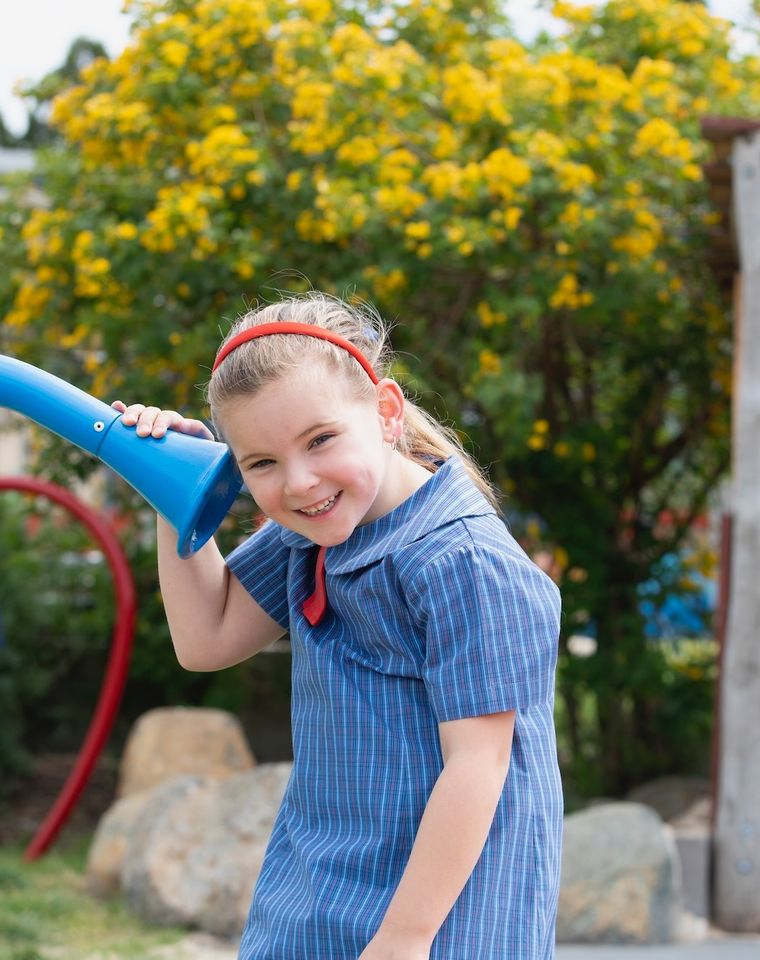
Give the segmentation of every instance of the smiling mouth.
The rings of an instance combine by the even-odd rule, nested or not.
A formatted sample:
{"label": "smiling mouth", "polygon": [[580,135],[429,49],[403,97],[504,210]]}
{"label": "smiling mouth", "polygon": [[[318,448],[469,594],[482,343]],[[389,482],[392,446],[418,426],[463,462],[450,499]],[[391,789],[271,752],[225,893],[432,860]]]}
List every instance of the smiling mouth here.
{"label": "smiling mouth", "polygon": [[340,492],[326,499],[320,503],[312,507],[299,509],[297,512],[308,517],[315,517],[320,516],[330,511],[340,495]]}

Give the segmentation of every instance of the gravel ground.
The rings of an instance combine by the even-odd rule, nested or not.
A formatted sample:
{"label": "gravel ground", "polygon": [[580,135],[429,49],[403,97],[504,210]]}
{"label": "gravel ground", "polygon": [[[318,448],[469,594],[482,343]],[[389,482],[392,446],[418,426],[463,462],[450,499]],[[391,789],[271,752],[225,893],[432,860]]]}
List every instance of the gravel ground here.
{"label": "gravel ground", "polygon": [[232,944],[228,941],[220,940],[206,934],[192,933],[178,943],[159,948],[153,951],[155,955],[163,960],[237,960],[237,944]]}
{"label": "gravel ground", "polygon": [[[699,943],[677,944],[658,946],[562,945],[557,947],[556,960],[758,960],[760,956],[760,937],[732,937],[718,935]],[[237,945],[202,934],[191,934],[178,943],[155,950],[155,955],[163,960],[237,960]]]}

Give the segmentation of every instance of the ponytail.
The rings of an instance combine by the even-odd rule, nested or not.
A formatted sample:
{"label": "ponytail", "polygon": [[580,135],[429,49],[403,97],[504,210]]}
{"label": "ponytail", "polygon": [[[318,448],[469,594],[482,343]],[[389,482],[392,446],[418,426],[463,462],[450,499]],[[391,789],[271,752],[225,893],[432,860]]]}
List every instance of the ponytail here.
{"label": "ponytail", "polygon": [[473,458],[466,452],[458,435],[454,430],[446,427],[413,402],[407,400],[405,405],[404,428],[398,447],[399,451],[408,458],[430,470],[433,460],[448,459],[451,455],[459,458],[472,481],[489,502],[498,510],[498,494]]}

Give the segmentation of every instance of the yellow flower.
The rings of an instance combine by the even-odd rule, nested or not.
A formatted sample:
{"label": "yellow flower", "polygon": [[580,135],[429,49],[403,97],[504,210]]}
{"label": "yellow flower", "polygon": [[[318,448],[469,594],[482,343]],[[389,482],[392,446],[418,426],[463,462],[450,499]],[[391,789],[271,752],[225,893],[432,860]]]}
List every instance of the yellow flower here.
{"label": "yellow flower", "polygon": [[87,270],[90,274],[95,276],[107,273],[110,269],[111,265],[107,258],[102,257],[98,257],[89,262]]}
{"label": "yellow flower", "polygon": [[567,226],[576,227],[583,221],[583,207],[577,202],[572,200],[565,208],[559,218],[560,223]]}
{"label": "yellow flower", "polygon": [[520,221],[523,212],[521,208],[512,206],[508,208],[504,211],[504,222],[506,227],[511,230],[515,230]]}
{"label": "yellow flower", "polygon": [[552,7],[551,12],[553,16],[574,23],[582,24],[590,22],[593,18],[596,12],[593,5],[578,5],[574,3],[563,2],[563,0],[557,0]]}
{"label": "yellow flower", "polygon": [[594,300],[594,295],[589,291],[580,291],[577,276],[571,273],[567,273],[562,278],[558,286],[550,298],[549,303],[552,308],[557,309],[565,307],[569,309],[576,309],[580,307],[590,305]]}
{"label": "yellow flower", "polygon": [[338,160],[357,166],[361,166],[373,162],[379,155],[379,150],[377,145],[373,140],[366,136],[358,136],[342,144],[338,149],[336,155]]}
{"label": "yellow flower", "polygon": [[405,274],[401,269],[395,268],[386,274],[381,273],[374,267],[365,269],[365,275],[371,279],[372,285],[376,295],[383,298],[392,296],[393,294],[406,288],[408,282]]}
{"label": "yellow flower", "polygon": [[233,269],[236,274],[243,279],[248,279],[253,276],[255,271],[253,266],[246,260],[238,260],[233,265]]}
{"label": "yellow flower", "polygon": [[502,366],[500,357],[490,349],[484,349],[480,351],[478,359],[479,363],[479,375],[486,377],[495,376],[501,373]]}
{"label": "yellow flower", "polygon": [[138,234],[138,230],[134,223],[128,222],[122,222],[117,225],[114,230],[114,234],[120,239],[129,240],[136,238]]}
{"label": "yellow flower", "polygon": [[449,242],[455,245],[461,243],[464,239],[466,235],[465,228],[460,224],[450,224],[452,225],[447,225],[444,232],[446,237]]}
{"label": "yellow flower", "polygon": [[613,238],[612,243],[612,248],[617,251],[625,253],[636,259],[643,259],[652,255],[658,246],[658,234],[649,230],[639,229],[634,229],[623,235]]}
{"label": "yellow flower", "polygon": [[36,278],[42,283],[48,283],[55,280],[56,276],[56,271],[48,265],[40,265],[36,271]]}
{"label": "yellow flower", "polygon": [[415,221],[407,224],[405,228],[405,234],[411,238],[419,240],[428,239],[431,235],[431,224],[427,221]]}
{"label": "yellow flower", "polygon": [[675,127],[663,118],[659,117],[650,120],[638,130],[631,153],[637,157],[652,153],[667,159],[680,160],[688,163],[693,160],[694,150],[690,142],[681,136]]}
{"label": "yellow flower", "polygon": [[506,148],[498,148],[486,157],[480,165],[490,192],[500,196],[509,201],[515,194],[515,189],[529,183],[531,179],[531,172],[529,164]]}
{"label": "yellow flower", "polygon": [[505,313],[493,310],[487,301],[481,301],[477,304],[476,311],[481,324],[484,328],[488,328],[505,323],[507,321],[507,317]]}
{"label": "yellow flower", "polygon": [[378,177],[381,183],[402,184],[409,184],[414,178],[414,169],[418,164],[418,158],[410,151],[404,148],[394,150],[383,157],[379,170]]}
{"label": "yellow flower", "polygon": [[375,193],[375,199],[380,209],[389,214],[397,214],[405,218],[413,216],[426,200],[425,196],[405,185],[400,185],[391,187],[381,187]]}
{"label": "yellow flower", "polygon": [[597,177],[591,167],[585,164],[581,164],[568,162],[563,162],[558,165],[556,170],[559,182],[560,189],[565,192],[572,192],[585,187],[592,185]]}
{"label": "yellow flower", "polygon": [[462,62],[445,68],[443,72],[444,89],[442,98],[444,106],[448,109],[454,122],[458,124],[475,124],[487,115],[506,125],[511,122],[511,118],[504,105],[504,99],[498,84],[482,71],[468,63]]}
{"label": "yellow flower", "polygon": [[176,40],[171,39],[163,42],[160,48],[162,56],[166,62],[177,68],[183,67],[190,53],[189,47],[185,44]]}

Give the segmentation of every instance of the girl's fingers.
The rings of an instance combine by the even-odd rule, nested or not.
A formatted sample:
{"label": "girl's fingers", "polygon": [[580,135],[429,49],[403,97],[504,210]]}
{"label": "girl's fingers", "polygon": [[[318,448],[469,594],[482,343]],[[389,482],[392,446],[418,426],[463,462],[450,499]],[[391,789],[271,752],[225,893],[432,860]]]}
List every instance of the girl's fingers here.
{"label": "girl's fingers", "polygon": [[142,404],[132,404],[128,406],[121,401],[114,401],[111,406],[122,413],[122,421],[125,426],[135,426],[138,436],[145,437],[162,438],[168,430],[172,430],[213,440],[213,435],[201,421],[185,418],[178,412],[174,410],[163,410],[154,406],[146,406]]}
{"label": "girl's fingers", "polygon": [[147,407],[140,413],[137,423],[137,434],[144,437],[151,436],[155,438],[162,437],[170,427],[174,426],[176,422],[183,418],[175,411],[169,410],[163,411],[157,407]]}
{"label": "girl's fingers", "polygon": [[128,406],[121,401],[116,401],[111,405],[123,413],[122,422],[127,426],[134,426],[138,421],[142,413],[147,408],[141,404],[133,404]]}
{"label": "girl's fingers", "polygon": [[195,419],[181,418],[181,423],[174,429],[178,429],[187,434],[193,435],[204,439],[213,440],[215,439],[214,435],[202,421]]}

